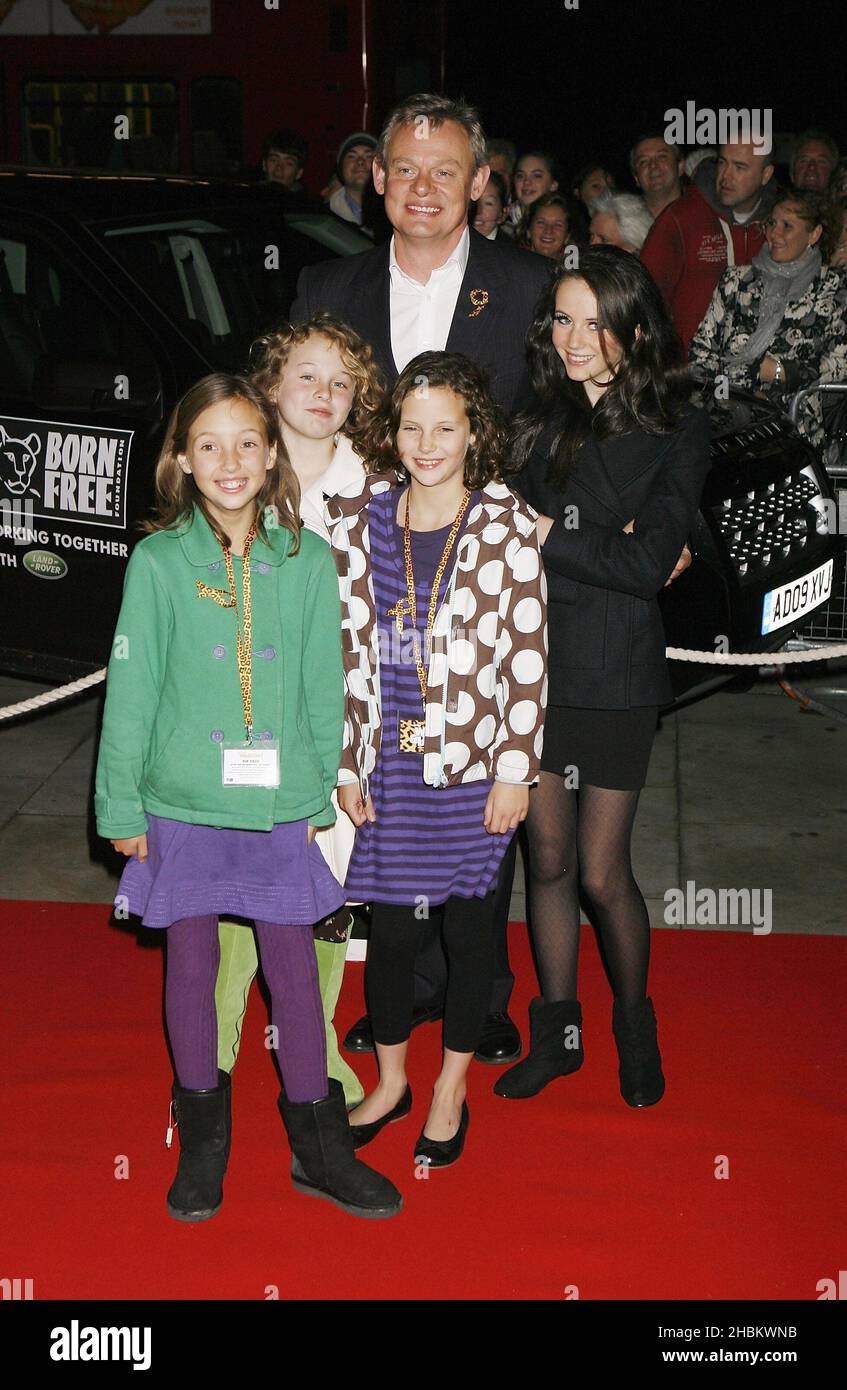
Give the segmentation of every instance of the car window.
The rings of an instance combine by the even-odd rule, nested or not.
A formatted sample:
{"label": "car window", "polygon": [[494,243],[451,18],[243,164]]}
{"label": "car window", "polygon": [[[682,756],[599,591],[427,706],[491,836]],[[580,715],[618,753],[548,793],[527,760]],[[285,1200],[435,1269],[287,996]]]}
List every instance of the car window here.
{"label": "car window", "polygon": [[156,399],[160,389],[159,373],[153,354],[124,313],[109,305],[71,263],[44,242],[38,234],[0,223],[0,375],[4,398],[39,405],[54,411],[117,411]]}
{"label": "car window", "polygon": [[373,243],[355,226],[335,216],[321,213],[293,213],[285,213],[285,220],[289,227],[318,243],[337,255],[350,255],[372,248]]}
{"label": "car window", "polygon": [[97,228],[106,245],[138,284],[212,363],[237,370],[246,367],[254,338],[287,320],[301,268],[336,254],[350,254],[370,245],[358,231],[325,214],[281,216],[263,209],[248,214],[239,209],[223,216],[161,219]]}

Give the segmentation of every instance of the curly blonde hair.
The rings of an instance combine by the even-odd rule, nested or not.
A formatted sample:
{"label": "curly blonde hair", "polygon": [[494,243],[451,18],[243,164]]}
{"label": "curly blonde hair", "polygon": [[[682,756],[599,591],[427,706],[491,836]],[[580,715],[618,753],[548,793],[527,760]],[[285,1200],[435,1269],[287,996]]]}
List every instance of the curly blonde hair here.
{"label": "curly blonde hair", "polygon": [[324,337],[337,348],[344,368],[354,379],[354,398],[353,405],[341,431],[361,453],[366,449],[374,419],[383,406],[385,395],[385,385],[371,347],[348,324],[323,311],[305,322],[268,333],[254,342],[251,352],[251,363],[255,364],[252,379],[259,388],[275,404],[276,391],[287,361],[293,349],[305,343],[314,335]]}

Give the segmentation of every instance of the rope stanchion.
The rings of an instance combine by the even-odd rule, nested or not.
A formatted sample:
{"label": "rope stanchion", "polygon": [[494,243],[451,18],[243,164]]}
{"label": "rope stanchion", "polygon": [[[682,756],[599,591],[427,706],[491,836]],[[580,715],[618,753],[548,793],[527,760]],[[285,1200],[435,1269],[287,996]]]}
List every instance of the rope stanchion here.
{"label": "rope stanchion", "polygon": [[[825,645],[815,649],[798,652],[728,653],[671,647],[667,647],[665,654],[669,660],[690,661],[713,665],[760,666],[781,666],[788,663],[828,660],[847,656],[847,643]],[[0,709],[0,721],[9,720],[71,697],[103,682],[108,674],[105,667],[89,675],[31,698]]]}
{"label": "rope stanchion", "polygon": [[803,711],[810,710],[847,725],[847,714],[817,700],[808,692],[793,686],[786,679],[782,679],[777,683],[785,694],[799,704]]}

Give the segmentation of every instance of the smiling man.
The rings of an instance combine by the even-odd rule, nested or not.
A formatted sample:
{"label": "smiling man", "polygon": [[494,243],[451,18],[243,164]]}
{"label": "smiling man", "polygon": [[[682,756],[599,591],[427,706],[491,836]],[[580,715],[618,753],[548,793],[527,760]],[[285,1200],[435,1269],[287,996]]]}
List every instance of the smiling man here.
{"label": "smiling man", "polygon": [[[498,239],[492,241],[468,225],[468,211],[485,189],[489,174],[484,133],[477,112],[470,106],[431,93],[411,97],[391,113],[381,134],[374,159],[373,180],[394,231],[390,242],[362,254],[303,269],[291,315],[296,323],[323,309],[343,319],[370,343],[390,385],[410,360],[425,350],[445,350],[465,354],[486,371],[492,393],[507,415],[517,410],[531,395],[524,344],[539,296],[548,283],[548,261]],[[506,933],[514,865],[514,841],[504,861],[496,893],[493,928],[496,976],[489,1013],[476,1055],[479,1060],[501,1065],[520,1056],[520,1037],[507,1012],[514,979],[509,968]],[[441,1017],[446,986],[446,967],[437,912],[421,925],[421,945],[416,963],[415,1024]],[[367,1015],[348,1032],[344,1045],[350,1051],[372,1050],[372,1035]]]}
{"label": "smiling man", "polygon": [[684,171],[684,162],[677,147],[669,144],[661,134],[648,134],[637,140],[630,152],[630,169],[650,214],[655,219],[664,208],[679,199],[682,193],[681,179]]}
{"label": "smiling man", "polygon": [[345,320],[370,343],[390,385],[409,360],[423,350],[445,350],[463,352],[488,373],[492,393],[508,415],[515,411],[530,392],[523,345],[537,298],[547,282],[545,263],[499,240],[490,241],[468,225],[468,208],[477,202],[488,181],[485,137],[475,109],[431,93],[411,97],[390,115],[379,138],[373,166],[373,179],[394,232],[389,243],[371,251],[303,269],[291,320],[300,322],[323,309]]}
{"label": "smiling man", "polygon": [[704,160],[698,167],[692,185],[656,218],[641,251],[641,258],[661,291],[686,350],[701,323],[721,275],[729,264],[748,265],[764,245],[764,220],[769,216],[774,200],[771,185],[774,165],[751,144],[735,143],[721,146],[717,160]]}

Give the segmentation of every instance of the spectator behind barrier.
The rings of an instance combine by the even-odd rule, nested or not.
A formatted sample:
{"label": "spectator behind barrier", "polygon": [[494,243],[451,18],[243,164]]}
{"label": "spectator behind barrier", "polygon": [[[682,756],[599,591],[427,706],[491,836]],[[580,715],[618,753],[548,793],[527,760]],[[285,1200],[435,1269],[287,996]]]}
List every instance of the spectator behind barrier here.
{"label": "spectator behind barrier", "polygon": [[667,142],[662,133],[649,133],[636,140],[630,152],[630,168],[634,179],[643,196],[644,202],[653,220],[664,208],[681,197],[682,191],[681,179],[684,173],[684,160],[679,148]]}
{"label": "spectator behind barrier", "polygon": [[829,211],[834,225],[832,231],[830,246],[822,251],[830,266],[847,268],[847,204],[839,202],[829,204]]}
{"label": "spectator behind barrier", "polygon": [[807,130],[797,137],[792,155],[790,173],[793,186],[797,189],[820,193],[826,190],[832,174],[839,162],[839,152],[837,144],[828,133],[818,130]]}
{"label": "spectator behind barrier", "polygon": [[279,184],[289,192],[298,193],[303,190],[303,179],[308,149],[306,142],[298,133],[289,128],[279,128],[270,133],[263,144],[262,155],[262,167],[266,180]]}
{"label": "spectator behind barrier", "polygon": [[841,158],[831,176],[827,191],[828,196],[835,202],[842,203],[847,203],[847,159]]}
{"label": "spectator behind barrier", "polygon": [[583,166],[576,175],[572,187],[572,194],[588,208],[595,201],[607,191],[615,191],[615,180],[613,175],[602,165],[594,161]]}
{"label": "spectator behind barrier", "polygon": [[332,212],[344,220],[361,226],[363,221],[363,198],[366,189],[371,180],[371,171],[377,142],[373,135],[360,131],[347,136],[339,148],[336,161],[336,172],[340,185],[329,198],[329,207]]}
{"label": "spectator behind barrier", "polygon": [[736,265],[747,265],[764,244],[763,219],[770,215],[774,197],[769,187],[774,167],[750,145],[730,144],[722,146],[717,161],[705,159],[696,167],[692,184],[680,199],[666,207],[655,220],[643,246],[641,258],[661,291],[686,349],[703,318],[721,274],[728,264],[728,244]]}
{"label": "spectator behind barrier", "polygon": [[[748,266],[735,266],[724,270],[705,316],[691,344],[689,354],[693,376],[710,385],[723,373],[731,385],[783,398],[821,378],[834,382],[847,380],[847,280],[840,270],[824,267],[820,247],[826,216],[819,195],[794,189],[779,198],[766,224],[767,243]],[[824,435],[821,397],[815,394],[806,401],[806,414],[797,427],[818,447]]]}
{"label": "spectator behind barrier", "polygon": [[652,224],[652,218],[642,198],[637,195],[607,191],[591,204],[590,245],[614,245],[638,257]]}
{"label": "spectator behind barrier", "polygon": [[496,239],[500,229],[506,218],[508,201],[506,179],[500,174],[492,170],[485,188],[474,208],[473,203],[469,211],[469,217],[475,229],[491,240]]}
{"label": "spectator behind barrier", "polygon": [[506,206],[512,198],[512,182],[517,156],[516,145],[510,139],[488,139],[487,144],[487,161],[492,174],[496,173],[502,177],[505,183],[506,191]]}
{"label": "spectator behind barrier", "polygon": [[525,241],[529,209],[532,203],[545,194],[555,192],[559,186],[559,178],[556,160],[550,152],[537,150],[522,155],[516,164],[514,175],[514,199],[509,211],[509,221],[504,226],[504,231],[518,242]]}
{"label": "spectator behind barrier", "polygon": [[528,249],[553,260],[558,260],[562,255],[566,245],[576,240],[577,227],[571,225],[575,220],[571,200],[558,193],[549,193],[534,202],[529,209],[526,244]]}

